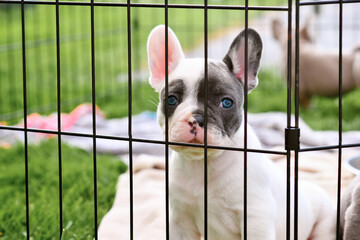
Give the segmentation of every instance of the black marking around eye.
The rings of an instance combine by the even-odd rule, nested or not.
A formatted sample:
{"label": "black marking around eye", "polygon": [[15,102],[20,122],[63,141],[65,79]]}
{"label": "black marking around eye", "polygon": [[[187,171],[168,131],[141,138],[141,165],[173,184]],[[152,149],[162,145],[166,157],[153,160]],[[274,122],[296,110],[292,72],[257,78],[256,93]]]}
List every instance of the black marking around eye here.
{"label": "black marking around eye", "polygon": [[166,105],[168,106],[167,109],[168,117],[172,116],[176,108],[182,101],[184,97],[184,95],[186,91],[186,86],[183,80],[179,79],[177,80],[173,80],[169,83],[168,88],[168,96],[174,96],[178,99],[178,104],[173,106],[169,105],[168,104],[168,99],[166,98],[165,89],[166,88],[162,89],[160,96],[161,106],[162,111],[165,116],[166,112]]}
{"label": "black marking around eye", "polygon": [[[207,96],[208,102],[208,124],[216,125],[220,129],[222,130],[223,135],[227,135],[229,137],[233,136],[240,126],[242,121],[242,107],[244,92],[242,85],[228,69],[224,63],[224,66],[211,63],[209,63],[208,78],[208,92]],[[199,81],[197,88],[197,97],[199,105],[199,111],[203,111],[204,107],[205,95],[204,88],[205,80],[204,77]],[[223,98],[229,98],[233,100],[233,106],[229,109],[218,107]]]}

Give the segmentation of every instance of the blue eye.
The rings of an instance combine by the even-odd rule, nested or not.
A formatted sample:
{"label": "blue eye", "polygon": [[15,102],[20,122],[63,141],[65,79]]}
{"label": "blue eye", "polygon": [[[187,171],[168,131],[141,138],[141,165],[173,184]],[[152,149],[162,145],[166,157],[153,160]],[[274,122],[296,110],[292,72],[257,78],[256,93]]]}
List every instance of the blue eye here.
{"label": "blue eye", "polygon": [[168,105],[173,106],[177,105],[178,103],[178,101],[176,97],[174,96],[169,96],[168,99]]}
{"label": "blue eye", "polygon": [[225,99],[222,99],[220,106],[224,108],[231,108],[233,104],[233,101],[232,100],[228,98],[223,98]]}

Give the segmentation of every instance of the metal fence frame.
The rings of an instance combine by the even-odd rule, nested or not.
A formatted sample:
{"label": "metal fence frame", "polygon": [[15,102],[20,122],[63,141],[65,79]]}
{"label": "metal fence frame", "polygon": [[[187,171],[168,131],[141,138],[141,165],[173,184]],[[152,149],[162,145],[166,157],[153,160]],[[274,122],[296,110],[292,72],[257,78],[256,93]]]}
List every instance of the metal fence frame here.
{"label": "metal fence frame", "polygon": [[[60,214],[59,225],[59,238],[61,238],[63,230],[63,206],[62,199],[63,195],[62,176],[62,162],[61,139],[63,135],[92,138],[93,144],[94,198],[94,215],[95,239],[98,239],[97,192],[97,170],[96,145],[97,139],[109,139],[128,142],[130,157],[129,165],[130,177],[130,239],[134,239],[133,216],[133,161],[132,148],[133,142],[139,142],[164,145],[165,151],[166,175],[166,230],[166,239],[169,239],[169,145],[178,145],[196,147],[200,145],[170,142],[168,136],[168,121],[166,121],[166,136],[164,141],[158,141],[136,138],[132,137],[132,73],[131,31],[130,10],[137,7],[154,8],[162,8],[165,12],[164,26],[168,26],[168,9],[175,8],[204,9],[204,50],[205,82],[204,91],[207,92],[208,87],[207,83],[208,33],[208,9],[215,9],[245,11],[245,29],[247,29],[249,21],[248,16],[249,11],[255,10],[266,11],[282,11],[288,13],[288,35],[287,62],[288,66],[287,87],[287,125],[285,131],[285,151],[274,151],[258,149],[248,149],[247,144],[247,127],[244,128],[244,148],[222,147],[208,145],[206,139],[207,134],[206,121],[207,110],[206,105],[207,94],[205,94],[205,134],[204,145],[200,147],[204,148],[204,216],[205,224],[204,239],[208,239],[207,228],[207,187],[207,149],[219,149],[243,152],[244,156],[244,224],[245,232],[243,239],[247,239],[246,229],[247,225],[247,152],[270,154],[287,155],[287,191],[286,238],[290,239],[291,235],[290,228],[292,217],[295,223],[293,235],[297,239],[299,229],[298,224],[298,164],[300,152],[319,151],[333,149],[338,149],[337,208],[337,239],[340,239],[340,222],[341,180],[342,150],[345,148],[360,147],[360,143],[352,144],[342,144],[342,32],[343,4],[355,3],[359,1],[303,1],[295,0],[295,11],[293,7],[293,0],[288,0],[288,6],[272,7],[250,6],[247,0],[240,6],[218,5],[208,5],[207,0],[201,5],[169,4],[167,0],[162,4],[133,3],[129,0],[125,3],[103,2],[96,2],[92,0],[88,2],[47,1],[27,0],[1,0],[0,4],[16,4],[21,5],[22,35],[22,45],[23,95],[24,107],[23,111],[24,127],[0,126],[0,130],[20,131],[24,133],[24,143],[25,153],[24,158],[26,186],[26,223],[27,239],[30,239],[29,214],[28,133],[44,133],[57,135],[58,141],[59,187],[59,210]],[[300,139],[299,116],[299,18],[301,6],[333,4],[339,5],[339,122],[338,145],[301,148],[299,143]],[[95,72],[94,7],[108,7],[106,6],[127,8],[128,66],[128,109],[129,113],[128,128],[128,137],[122,137],[99,135],[96,131],[96,100],[95,95],[96,89]],[[61,129],[61,96],[60,85],[61,81],[60,70],[60,58],[59,7],[62,5],[90,6],[91,16],[91,48],[92,78],[92,117],[93,125],[92,134],[68,132]],[[26,89],[27,85],[26,66],[25,16],[24,7],[31,4],[54,5],[56,13],[57,91],[57,119],[58,131],[36,129],[27,127],[27,96]],[[292,101],[291,64],[295,64],[295,121],[291,120]],[[293,41],[292,36],[292,13],[295,13],[295,63],[292,63],[291,53]],[[291,181],[292,176],[294,179],[294,216],[290,212],[290,195]],[[248,123],[247,115],[248,107],[247,96],[245,93],[244,108],[244,125]],[[168,75],[166,73],[165,95],[168,96]],[[245,71],[245,92],[247,92],[247,75]],[[291,163],[294,164],[294,176],[291,175]],[[168,45],[168,37],[165,33],[165,45]],[[293,152],[296,160],[292,163],[291,157]],[[246,44],[245,54],[247,57],[248,49]],[[168,56],[167,51],[165,57],[167,64]],[[166,63],[165,70],[168,74],[168,68]],[[245,58],[245,66],[247,66],[247,58]],[[246,33],[245,37],[246,41],[248,37]]]}

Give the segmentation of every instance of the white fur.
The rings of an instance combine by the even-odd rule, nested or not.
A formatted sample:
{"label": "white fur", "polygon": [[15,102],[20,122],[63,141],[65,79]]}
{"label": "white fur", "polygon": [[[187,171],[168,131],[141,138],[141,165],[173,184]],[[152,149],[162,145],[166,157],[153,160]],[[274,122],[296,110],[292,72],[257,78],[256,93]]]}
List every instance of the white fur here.
{"label": "white fur", "polygon": [[[209,239],[241,239],[243,233],[244,193],[244,174],[244,152],[223,151],[217,157],[208,157],[208,233]],[[247,160],[248,165],[247,172],[248,183],[247,188],[247,233],[248,239],[286,239],[286,179],[284,174],[269,160],[261,154],[247,153]],[[204,162],[183,158],[181,154],[174,152],[171,160],[170,187],[171,216],[170,231],[172,239],[199,239],[199,236],[204,234],[204,211],[203,207],[204,197]],[[333,209],[329,198],[323,190],[308,183],[299,182],[299,240],[307,240],[311,234],[313,240],[328,240],[335,239]],[[259,149],[260,144],[252,129],[248,125],[248,148]],[[235,142],[237,147],[243,147],[243,126],[237,133]],[[293,220],[291,229],[293,234]]]}

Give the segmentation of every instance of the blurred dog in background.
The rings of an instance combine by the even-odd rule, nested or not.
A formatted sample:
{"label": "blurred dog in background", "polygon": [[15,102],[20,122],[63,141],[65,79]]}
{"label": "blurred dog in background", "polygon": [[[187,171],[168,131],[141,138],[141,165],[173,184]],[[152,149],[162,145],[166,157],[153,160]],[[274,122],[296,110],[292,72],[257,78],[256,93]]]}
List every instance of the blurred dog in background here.
{"label": "blurred dog in background", "polygon": [[[300,105],[304,108],[308,108],[310,104],[312,96],[316,95],[328,97],[335,97],[339,95],[339,56],[338,52],[322,51],[315,46],[313,38],[309,32],[309,23],[311,18],[308,18],[306,22],[299,32],[299,91]],[[360,45],[349,53],[342,53],[342,93],[346,93],[360,86]],[[287,26],[284,26],[279,18],[272,21],[272,27],[273,37],[278,41],[281,46],[282,51],[282,61],[283,73],[286,78],[287,74],[287,40],[288,42]],[[295,37],[293,37],[292,48],[292,65],[291,72],[292,86],[294,89],[295,75]]]}

